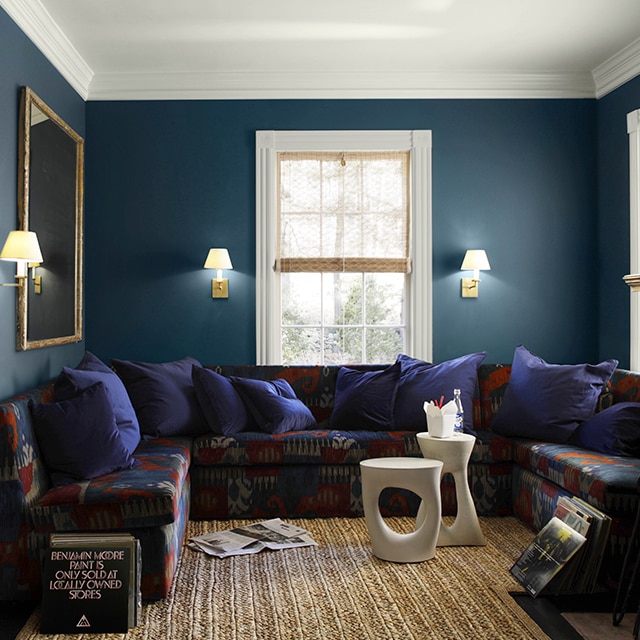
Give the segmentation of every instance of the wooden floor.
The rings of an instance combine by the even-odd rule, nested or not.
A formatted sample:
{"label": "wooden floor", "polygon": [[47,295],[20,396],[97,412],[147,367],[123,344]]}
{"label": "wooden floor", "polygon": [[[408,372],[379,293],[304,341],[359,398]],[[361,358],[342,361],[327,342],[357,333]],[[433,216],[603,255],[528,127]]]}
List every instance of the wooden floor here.
{"label": "wooden floor", "polygon": [[632,640],[633,636],[633,630],[635,619],[635,614],[626,614],[620,625],[616,627],[612,625],[612,617],[610,613],[588,613],[568,612],[561,614],[580,634],[584,640]]}

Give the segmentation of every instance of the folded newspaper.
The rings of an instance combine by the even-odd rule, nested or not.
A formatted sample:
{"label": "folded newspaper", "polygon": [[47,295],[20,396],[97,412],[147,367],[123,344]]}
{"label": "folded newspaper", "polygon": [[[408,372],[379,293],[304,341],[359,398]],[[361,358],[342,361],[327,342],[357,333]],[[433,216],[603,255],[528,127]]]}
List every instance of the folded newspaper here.
{"label": "folded newspaper", "polygon": [[192,548],[220,558],[257,553],[265,549],[270,549],[274,550],[317,545],[307,530],[284,522],[277,518],[228,530],[205,534],[189,538],[188,545]]}

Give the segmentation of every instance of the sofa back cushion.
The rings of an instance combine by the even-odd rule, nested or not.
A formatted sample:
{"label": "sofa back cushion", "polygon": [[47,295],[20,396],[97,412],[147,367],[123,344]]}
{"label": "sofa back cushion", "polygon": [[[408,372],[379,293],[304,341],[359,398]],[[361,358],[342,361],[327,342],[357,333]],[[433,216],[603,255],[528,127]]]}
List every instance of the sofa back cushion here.
{"label": "sofa back cushion", "polygon": [[595,365],[589,364],[568,365],[550,364],[520,344],[515,351],[509,380],[500,409],[492,423],[492,429],[506,435],[560,443],[567,442],[580,423],[591,417],[598,407],[598,398],[606,386],[618,362],[612,359]]}

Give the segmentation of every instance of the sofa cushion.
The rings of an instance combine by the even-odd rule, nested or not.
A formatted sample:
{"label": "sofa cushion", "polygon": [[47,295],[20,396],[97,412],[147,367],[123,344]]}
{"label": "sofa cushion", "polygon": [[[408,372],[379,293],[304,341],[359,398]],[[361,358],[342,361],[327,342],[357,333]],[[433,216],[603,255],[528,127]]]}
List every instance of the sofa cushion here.
{"label": "sofa cushion", "polygon": [[316,426],[316,421],[308,408],[296,397],[295,393],[287,381],[283,379],[268,381],[257,380],[239,377],[232,377],[231,380],[260,430],[268,433],[279,434],[291,431],[304,430]]}
{"label": "sofa cushion", "polygon": [[330,418],[330,426],[335,429],[393,430],[393,413],[401,369],[400,362],[396,363],[380,371],[364,371],[341,367],[337,376],[335,391],[334,408]]}
{"label": "sofa cushion", "polygon": [[173,522],[180,512],[179,505],[185,484],[191,459],[191,438],[159,438],[142,440],[134,455],[139,464],[136,468],[111,473],[92,480],[74,483],[50,490],[32,505],[31,513],[36,530],[52,532],[101,531],[163,526]]}
{"label": "sofa cushion", "polygon": [[136,362],[115,359],[111,361],[117,373],[123,381],[131,400],[139,421],[142,434],[147,436],[156,437],[195,435],[206,432],[209,428],[198,401],[192,380],[192,366],[201,366],[199,362],[193,358],[188,357],[177,361],[161,363]]}
{"label": "sofa cushion", "polygon": [[214,433],[228,435],[255,428],[255,423],[246,406],[230,379],[206,368],[194,366],[192,370],[192,378],[198,400],[209,426]]}
{"label": "sofa cushion", "polygon": [[193,464],[202,466],[237,465],[249,466],[303,464],[319,465],[328,464],[356,464],[369,457],[402,456],[422,456],[414,432],[384,431],[312,429],[307,431],[297,431],[274,435],[257,432],[242,432],[230,437],[207,434],[195,438],[193,446]]}
{"label": "sofa cushion", "polygon": [[55,400],[68,400],[99,381],[104,385],[107,395],[115,414],[117,426],[125,446],[130,453],[137,447],[141,437],[139,424],[136,414],[124,385],[117,374],[90,352],[86,352],[82,360],[75,369],[64,367],[54,383]]}
{"label": "sofa cushion", "polygon": [[460,388],[464,415],[464,430],[469,433],[473,433],[473,398],[477,383],[477,371],[486,356],[486,352],[477,352],[437,364],[432,364],[400,354],[397,361],[401,364],[401,372],[394,412],[394,426],[398,429],[425,430],[426,426],[423,403],[432,400],[439,401],[443,396],[445,403],[453,399],[453,388]]}
{"label": "sofa cushion", "polygon": [[640,459],[618,456],[611,456],[580,448],[574,445],[551,443],[542,443],[537,441],[517,439],[514,442],[514,458],[517,465],[557,485],[563,489],[611,515],[624,513],[631,509],[634,516],[637,506],[637,483],[640,476]]}
{"label": "sofa cushion", "polygon": [[640,457],[640,403],[634,402],[622,402],[614,405],[596,414],[580,425],[574,434],[572,440],[577,446],[607,454]]}
{"label": "sofa cushion", "polygon": [[31,404],[31,412],[33,416],[36,436],[46,466],[49,471],[54,486],[61,486],[72,482],[94,478],[122,469],[131,469],[135,462],[124,444],[116,423],[116,417],[103,382],[98,382],[71,399],[57,402]]}
{"label": "sofa cushion", "polygon": [[493,420],[492,428],[503,435],[530,438],[548,442],[566,443],[579,424],[593,415],[601,392],[617,365],[617,360],[608,360],[596,365],[587,364],[571,365],[549,364],[522,346],[518,346],[515,351],[508,385],[499,411]]}

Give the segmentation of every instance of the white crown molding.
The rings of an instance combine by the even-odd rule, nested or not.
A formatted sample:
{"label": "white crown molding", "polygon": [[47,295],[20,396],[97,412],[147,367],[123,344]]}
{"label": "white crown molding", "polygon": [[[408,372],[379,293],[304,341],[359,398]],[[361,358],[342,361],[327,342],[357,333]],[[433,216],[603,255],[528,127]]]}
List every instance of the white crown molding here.
{"label": "white crown molding", "polygon": [[596,97],[600,98],[619,87],[640,74],[640,39],[638,39],[607,60],[597,67],[592,72],[596,89]]}
{"label": "white crown molding", "polygon": [[202,99],[358,99],[389,98],[402,99],[451,98],[594,98],[594,86],[591,74],[557,74],[467,73],[463,74],[407,72],[401,73],[346,72],[196,72],[99,74],[95,76],[90,89],[89,100]]}
{"label": "white crown molding", "polygon": [[464,73],[460,74],[408,72],[399,73],[323,72],[205,72],[113,73],[95,74],[47,11],[39,0],[0,0],[0,5],[78,93],[84,100],[207,99],[301,99],[310,98],[345,99],[397,98],[401,99],[450,98],[600,98],[640,74],[640,38],[592,70],[592,74],[512,73]]}
{"label": "white crown molding", "polygon": [[89,87],[94,73],[77,51],[41,3],[37,0],[0,0],[0,5],[34,44],[47,58],[85,101],[89,95]]}

